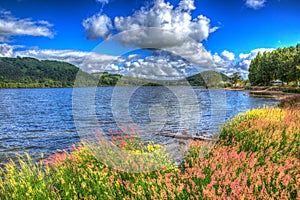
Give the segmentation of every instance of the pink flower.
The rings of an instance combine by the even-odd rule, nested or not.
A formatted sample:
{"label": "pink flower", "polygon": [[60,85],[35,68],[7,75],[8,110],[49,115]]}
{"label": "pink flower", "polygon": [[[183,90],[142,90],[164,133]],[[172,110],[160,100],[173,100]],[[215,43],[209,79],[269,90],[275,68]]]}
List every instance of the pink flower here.
{"label": "pink flower", "polygon": [[282,183],[286,188],[292,179],[291,175],[289,174],[285,175],[285,176],[282,181]]}

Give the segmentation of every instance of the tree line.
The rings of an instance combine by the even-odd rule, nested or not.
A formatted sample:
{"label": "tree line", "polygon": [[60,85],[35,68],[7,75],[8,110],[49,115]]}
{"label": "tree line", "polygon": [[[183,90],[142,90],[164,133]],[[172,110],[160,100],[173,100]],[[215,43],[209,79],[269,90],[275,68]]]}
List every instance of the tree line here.
{"label": "tree line", "polygon": [[288,84],[292,82],[297,83],[300,79],[300,43],[296,47],[292,46],[283,48],[279,48],[271,52],[258,53],[256,57],[252,60],[249,69],[249,73],[248,77],[251,84],[254,85],[269,85],[271,80],[279,80]]}

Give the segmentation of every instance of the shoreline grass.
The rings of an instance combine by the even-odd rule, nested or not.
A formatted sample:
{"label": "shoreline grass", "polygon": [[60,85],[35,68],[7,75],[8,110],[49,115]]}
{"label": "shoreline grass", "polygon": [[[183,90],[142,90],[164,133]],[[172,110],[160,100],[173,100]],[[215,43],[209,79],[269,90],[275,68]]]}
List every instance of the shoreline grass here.
{"label": "shoreline grass", "polygon": [[81,143],[75,147],[74,151],[64,153],[57,157],[56,162],[46,164],[42,162],[33,164],[29,156],[25,158],[20,158],[19,165],[12,162],[0,171],[0,199],[299,199],[300,177],[300,110],[298,106],[291,108],[272,108],[256,109],[238,115],[224,125],[219,141],[205,157],[201,156],[204,143],[200,141],[191,143],[188,152],[180,166],[174,165],[171,161],[166,159],[167,154],[156,144],[138,145],[139,141],[126,140],[121,143],[114,143],[120,147],[130,149],[134,155],[155,152],[155,156],[161,165],[160,169],[143,173],[130,173],[114,169],[102,163],[91,154],[85,143]]}

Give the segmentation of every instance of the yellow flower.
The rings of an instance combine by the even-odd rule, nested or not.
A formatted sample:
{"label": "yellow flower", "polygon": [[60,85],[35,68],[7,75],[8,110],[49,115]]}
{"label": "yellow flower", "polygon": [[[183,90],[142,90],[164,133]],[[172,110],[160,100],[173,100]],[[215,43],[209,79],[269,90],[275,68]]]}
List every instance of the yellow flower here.
{"label": "yellow flower", "polygon": [[86,187],[86,183],[84,182],[81,183],[82,188],[85,188]]}
{"label": "yellow flower", "polygon": [[117,181],[116,180],[115,185],[118,189],[120,186],[119,182]]}
{"label": "yellow flower", "polygon": [[155,151],[154,150],[153,145],[152,144],[148,144],[147,149],[149,152]]}

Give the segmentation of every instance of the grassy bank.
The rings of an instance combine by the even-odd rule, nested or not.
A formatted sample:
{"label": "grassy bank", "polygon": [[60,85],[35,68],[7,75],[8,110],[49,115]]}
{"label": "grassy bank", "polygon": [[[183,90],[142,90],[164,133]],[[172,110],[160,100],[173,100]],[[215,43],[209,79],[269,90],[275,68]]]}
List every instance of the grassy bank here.
{"label": "grassy bank", "polygon": [[128,173],[113,169],[103,164],[92,155],[87,144],[81,143],[70,153],[63,153],[55,155],[50,162],[33,164],[28,157],[26,162],[21,158],[19,168],[13,162],[1,170],[0,189],[0,199],[227,199],[299,199],[300,177],[300,126],[300,113],[298,108],[289,109],[271,108],[253,110],[237,116],[223,127],[219,142],[214,147],[210,153],[204,158],[200,156],[203,145],[200,141],[192,143],[182,165],[177,167],[167,159],[165,151],[157,145],[151,144],[144,145],[138,141],[129,139],[124,140],[120,143],[116,140],[116,145],[131,151],[133,155],[142,155],[146,153],[151,153],[160,165],[161,169],[145,173]]}

